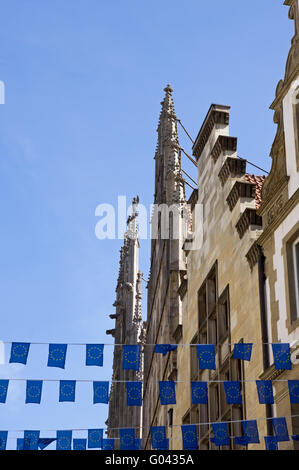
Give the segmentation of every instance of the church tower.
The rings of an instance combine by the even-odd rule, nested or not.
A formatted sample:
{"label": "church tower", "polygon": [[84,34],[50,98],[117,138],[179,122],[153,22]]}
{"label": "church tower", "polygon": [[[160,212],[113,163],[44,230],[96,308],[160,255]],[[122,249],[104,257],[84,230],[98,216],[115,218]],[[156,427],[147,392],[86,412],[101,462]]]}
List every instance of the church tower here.
{"label": "church tower", "polygon": [[150,274],[148,282],[147,325],[144,359],[145,367],[144,374],[143,419],[144,434],[143,446],[146,450],[150,448],[150,427],[167,423],[168,417],[175,422],[175,411],[173,407],[161,407],[159,399],[159,381],[166,380],[176,380],[177,372],[177,350],[171,351],[165,356],[154,353],[154,345],[158,343],[163,344],[178,344],[182,338],[182,308],[178,290],[182,277],[186,272],[185,254],[182,248],[186,224],[185,210],[186,204],[184,182],[182,177],[181,158],[177,128],[177,119],[175,113],[171,86],[167,85],[165,89],[165,96],[162,105],[158,127],[158,141],[155,156],[155,180],[154,209],[151,222],[152,226],[151,255]]}
{"label": "church tower", "polygon": [[132,345],[143,344],[144,327],[142,321],[141,309],[142,289],[142,273],[139,269],[139,248],[140,248],[138,236],[138,214],[137,210],[138,206],[139,198],[137,197],[132,200],[132,213],[127,220],[127,229],[124,236],[124,244],[120,251],[120,262],[119,273],[116,290],[116,300],[113,305],[116,309],[115,314],[110,315],[110,318],[115,320],[115,328],[105,332],[114,338],[115,345],[114,350],[112,383],[109,400],[108,431],[108,436],[115,439],[119,444],[119,428],[136,428],[135,433],[136,438],[141,437],[141,430],[142,422],[141,407],[136,406],[132,407],[127,406],[126,391],[126,381],[141,381],[143,373],[143,359],[139,371],[126,370],[122,370],[122,344]]}

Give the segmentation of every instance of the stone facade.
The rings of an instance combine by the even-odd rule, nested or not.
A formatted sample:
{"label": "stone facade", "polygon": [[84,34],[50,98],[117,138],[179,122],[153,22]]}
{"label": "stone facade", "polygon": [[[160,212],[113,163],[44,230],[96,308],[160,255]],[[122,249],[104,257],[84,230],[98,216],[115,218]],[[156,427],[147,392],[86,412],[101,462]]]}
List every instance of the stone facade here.
{"label": "stone facade", "polygon": [[[279,82],[276,92],[276,97],[271,107],[274,112],[274,121],[277,125],[277,131],[271,151],[272,165],[271,171],[264,185],[262,195],[262,204],[258,214],[262,215],[264,230],[257,242],[262,248],[265,258],[265,270],[268,307],[267,322],[269,342],[291,343],[293,366],[291,371],[278,372],[274,370],[272,354],[270,350],[267,367],[261,378],[278,378],[282,380],[299,379],[299,340],[299,164],[299,9],[298,0],[286,0],[285,5],[289,6],[289,18],[295,21],[295,32],[287,61],[284,79]],[[291,404],[289,400],[287,382],[276,382],[275,387],[275,404],[272,411],[273,416],[284,416],[299,415],[299,405]],[[292,434],[299,434],[299,418],[287,418],[288,427]],[[299,449],[298,442],[293,441],[278,444],[280,449]]]}

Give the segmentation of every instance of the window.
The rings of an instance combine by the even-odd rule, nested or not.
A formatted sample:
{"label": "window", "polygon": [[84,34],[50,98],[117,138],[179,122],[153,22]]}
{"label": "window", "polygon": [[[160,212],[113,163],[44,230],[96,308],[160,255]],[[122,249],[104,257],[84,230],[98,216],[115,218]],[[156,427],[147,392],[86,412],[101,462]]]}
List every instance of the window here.
{"label": "window", "polygon": [[172,408],[168,410],[168,424],[169,426],[173,426],[173,408]]}
{"label": "window", "polygon": [[296,153],[297,169],[299,172],[299,88],[297,88],[294,93],[293,106],[294,123],[295,143]]}
{"label": "window", "polygon": [[296,316],[298,319],[299,315],[299,236],[295,242],[294,241],[293,248],[293,258],[294,270],[295,278],[294,276],[295,282],[295,288],[296,306],[297,314]]}

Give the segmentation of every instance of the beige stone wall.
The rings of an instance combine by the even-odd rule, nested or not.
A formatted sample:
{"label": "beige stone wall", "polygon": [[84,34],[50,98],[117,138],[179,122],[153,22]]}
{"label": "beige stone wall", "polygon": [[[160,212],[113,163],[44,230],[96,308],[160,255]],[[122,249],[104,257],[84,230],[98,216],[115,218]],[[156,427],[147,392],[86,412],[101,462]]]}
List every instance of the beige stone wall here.
{"label": "beige stone wall", "polygon": [[[231,212],[226,200],[237,178],[229,178],[223,188],[218,176],[221,168],[227,156],[236,157],[236,153],[229,151],[221,154],[215,164],[211,156],[211,152],[219,134],[228,136],[228,126],[215,126],[202,153],[198,163],[198,181],[199,195],[198,202],[203,204],[203,246],[198,250],[189,252],[187,259],[188,290],[183,302],[183,344],[190,344],[198,329],[198,290],[216,261],[218,262],[218,291],[219,297],[228,284],[230,295],[230,320],[231,324],[230,343],[236,343],[240,341],[255,343],[253,350],[251,362],[244,362],[245,383],[246,410],[246,419],[256,419],[265,418],[265,406],[258,404],[257,394],[255,381],[263,371],[261,336],[258,273],[257,265],[251,270],[246,258],[246,254],[260,233],[255,227],[250,227],[241,240],[235,226],[246,207],[255,208],[255,201],[249,198],[241,198]],[[184,382],[177,386],[178,403],[175,410],[176,424],[182,424],[182,419],[191,407],[190,376],[190,347],[180,347],[178,355],[178,381]],[[266,435],[266,420],[259,420],[258,425],[261,436]],[[252,449],[262,447],[251,445]],[[229,351],[232,347],[224,345]]]}

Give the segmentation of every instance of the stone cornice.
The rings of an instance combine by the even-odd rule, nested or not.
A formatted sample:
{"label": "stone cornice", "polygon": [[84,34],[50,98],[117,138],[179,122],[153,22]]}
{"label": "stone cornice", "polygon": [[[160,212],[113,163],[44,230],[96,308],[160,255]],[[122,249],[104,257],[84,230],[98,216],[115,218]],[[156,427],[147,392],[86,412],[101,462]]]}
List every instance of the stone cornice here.
{"label": "stone cornice", "polygon": [[231,157],[227,157],[218,175],[219,178],[221,182],[221,183],[223,187],[229,177],[235,177],[239,176],[240,177],[244,175],[246,171],[246,160],[244,159]]}
{"label": "stone cornice", "polygon": [[198,160],[214,128],[215,124],[224,124],[229,125],[229,112],[230,108],[229,106],[212,104],[203,123],[194,143],[193,148],[193,154],[196,158]]}
{"label": "stone cornice", "polygon": [[251,183],[240,181],[236,181],[226,200],[229,206],[230,210],[231,211],[232,211],[240,198],[244,197],[252,199],[256,199],[255,198],[256,185]]}
{"label": "stone cornice", "polygon": [[236,225],[236,228],[238,232],[240,239],[242,239],[247,229],[252,225],[262,227],[262,219],[261,217],[257,215],[256,210],[251,208],[246,208],[245,210],[240,217]]}
{"label": "stone cornice", "polygon": [[231,151],[235,152],[237,149],[237,138],[235,137],[220,135],[217,140],[212,150],[211,154],[215,164],[220,155],[223,151]]}
{"label": "stone cornice", "polygon": [[251,270],[253,270],[253,269],[256,264],[257,263],[260,250],[258,245],[255,241],[248,252],[247,251],[246,258],[249,264]]}

